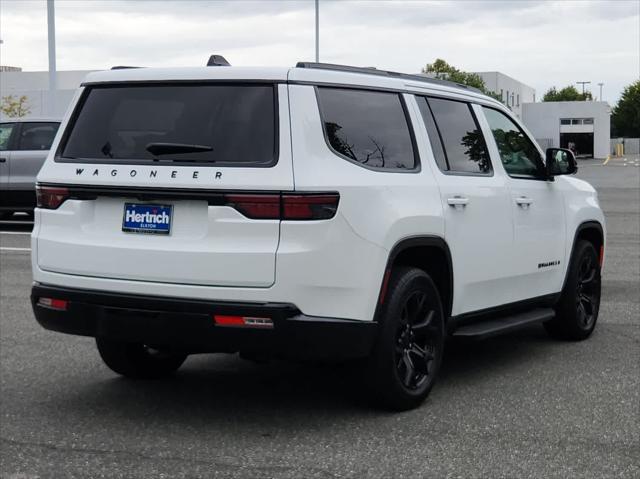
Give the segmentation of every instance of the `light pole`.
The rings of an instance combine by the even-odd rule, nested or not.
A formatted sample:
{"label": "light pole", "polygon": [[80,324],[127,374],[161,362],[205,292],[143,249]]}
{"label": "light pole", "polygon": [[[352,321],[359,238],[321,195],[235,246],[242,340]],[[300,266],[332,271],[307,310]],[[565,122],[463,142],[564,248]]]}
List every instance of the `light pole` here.
{"label": "light pole", "polygon": [[578,81],[575,83],[583,85],[582,86],[582,92],[584,98],[585,90],[585,84],[589,84],[592,82],[588,81]]}
{"label": "light pole", "polygon": [[315,0],[315,61],[319,63],[319,0]]}
{"label": "light pole", "polygon": [[54,0],[47,0],[47,13],[48,35],[48,49],[49,71],[49,95],[48,108],[49,114],[54,114],[54,106],[55,92],[57,88],[56,79],[56,59],[55,36],[55,9]]}
{"label": "light pole", "polygon": [[598,84],[600,91],[599,101],[603,101],[602,92],[603,87],[604,83],[598,83]]}

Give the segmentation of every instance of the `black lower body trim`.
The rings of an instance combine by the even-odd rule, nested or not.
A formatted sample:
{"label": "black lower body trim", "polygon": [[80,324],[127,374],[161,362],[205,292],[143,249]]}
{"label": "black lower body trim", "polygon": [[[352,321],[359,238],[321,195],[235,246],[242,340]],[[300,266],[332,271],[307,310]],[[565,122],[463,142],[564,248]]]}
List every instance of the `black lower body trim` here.
{"label": "black lower body trim", "polygon": [[513,315],[539,308],[546,308],[553,307],[558,301],[560,297],[560,293],[554,293],[494,307],[467,313],[451,317],[448,323],[448,332],[452,333],[460,327],[468,325],[492,320],[497,317]]}
{"label": "black lower body trim", "polygon": [[[148,345],[167,346],[190,353],[213,352],[242,352],[250,355],[329,360],[366,357],[372,349],[378,324],[371,322],[304,316],[294,305],[283,303],[232,303],[121,294],[34,285],[31,298],[36,319],[46,329],[76,335],[100,337],[129,342],[141,342]],[[265,317],[273,320],[273,329],[242,327],[224,327],[214,324],[213,314],[224,315]],[[64,311],[39,305],[38,300],[44,297],[68,301]]]}

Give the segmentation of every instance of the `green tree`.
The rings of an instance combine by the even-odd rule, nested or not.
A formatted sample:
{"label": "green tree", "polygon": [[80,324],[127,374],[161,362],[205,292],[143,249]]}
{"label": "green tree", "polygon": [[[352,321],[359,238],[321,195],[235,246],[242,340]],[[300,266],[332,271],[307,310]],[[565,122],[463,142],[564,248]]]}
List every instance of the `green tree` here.
{"label": "green tree", "polygon": [[631,137],[636,138],[640,136],[640,79],[625,87],[620,99],[612,111],[611,123],[612,133],[612,137]]}
{"label": "green tree", "polygon": [[483,79],[478,74],[462,71],[447,63],[445,60],[438,58],[432,63],[428,64],[422,69],[422,73],[432,74],[436,78],[453,82],[477,88],[485,94],[501,101],[500,95],[487,89]]}
{"label": "green tree", "polygon": [[28,100],[27,96],[21,96],[17,98],[12,95],[2,97],[2,102],[0,105],[0,111],[8,117],[22,117],[27,115],[31,112],[27,102]]}
{"label": "green tree", "polygon": [[574,86],[570,85],[565,87],[558,91],[555,86],[550,88],[544,95],[542,101],[545,102],[570,101],[591,101],[593,98],[591,92],[580,93]]}

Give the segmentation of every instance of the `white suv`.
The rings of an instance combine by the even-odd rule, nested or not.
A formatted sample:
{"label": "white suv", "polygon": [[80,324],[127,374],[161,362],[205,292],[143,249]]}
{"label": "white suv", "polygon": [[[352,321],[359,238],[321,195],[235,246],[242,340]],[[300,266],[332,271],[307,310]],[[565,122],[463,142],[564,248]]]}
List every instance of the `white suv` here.
{"label": "white suv", "polygon": [[605,237],[604,220],[594,188],[570,175],[578,168],[569,150],[551,149],[544,154],[507,107],[473,89],[417,75],[324,64],[300,63],[294,68],[243,68],[224,66],[214,59],[211,67],[171,69],[127,68],[90,74],[78,92],[37,181],[38,202],[32,239],[34,287],[31,295],[36,318],[47,329],[95,337],[103,361],[116,372],[131,377],[157,377],[175,371],[191,353],[238,352],[247,357],[285,357],[336,360],[360,358],[373,395],[396,410],[415,407],[428,395],[440,366],[446,335],[481,338],[540,322],[554,335],[572,339],[586,339],[593,331],[598,314]]}

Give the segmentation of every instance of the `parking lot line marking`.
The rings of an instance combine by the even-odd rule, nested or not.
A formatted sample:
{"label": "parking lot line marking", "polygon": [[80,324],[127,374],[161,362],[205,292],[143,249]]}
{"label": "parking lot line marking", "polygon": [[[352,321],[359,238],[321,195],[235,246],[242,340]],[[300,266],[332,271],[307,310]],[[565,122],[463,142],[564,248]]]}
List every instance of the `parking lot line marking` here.
{"label": "parking lot line marking", "polygon": [[31,235],[31,232],[22,232],[4,231],[0,231],[0,234],[13,235]]}
{"label": "parking lot line marking", "polygon": [[31,250],[31,248],[14,247],[0,247],[0,251],[7,251],[26,252],[30,252]]}

